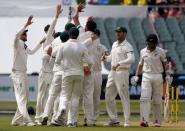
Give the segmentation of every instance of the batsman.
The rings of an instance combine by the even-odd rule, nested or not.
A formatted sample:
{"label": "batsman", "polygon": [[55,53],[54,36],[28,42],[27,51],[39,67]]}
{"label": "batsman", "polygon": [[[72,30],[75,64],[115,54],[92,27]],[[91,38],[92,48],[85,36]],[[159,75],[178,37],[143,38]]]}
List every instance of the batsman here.
{"label": "batsman", "polygon": [[148,127],[149,125],[149,118],[151,106],[151,102],[152,103],[152,107],[154,120],[155,127],[160,127],[162,122],[162,91],[163,79],[162,74],[165,69],[166,75],[166,81],[170,81],[171,78],[169,74],[168,67],[168,63],[166,57],[166,51],[163,49],[157,46],[158,44],[158,39],[156,35],[154,34],[150,34],[147,38],[146,42],[147,46],[143,49],[140,52],[140,60],[137,68],[136,73],[131,79],[131,83],[136,86],[138,79],[138,74],[142,72],[141,94],[140,101],[140,126],[144,127]]}

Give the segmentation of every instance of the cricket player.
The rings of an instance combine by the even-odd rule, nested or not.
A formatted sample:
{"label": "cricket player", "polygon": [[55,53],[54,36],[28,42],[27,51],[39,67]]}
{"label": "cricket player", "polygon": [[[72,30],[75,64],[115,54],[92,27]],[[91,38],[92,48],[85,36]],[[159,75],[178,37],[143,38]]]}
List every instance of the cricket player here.
{"label": "cricket player", "polygon": [[62,11],[61,5],[58,5],[56,9],[56,14],[54,19],[52,23],[47,32],[46,36],[46,40],[44,44],[43,45],[43,49],[44,49],[43,53],[42,62],[42,66],[39,74],[38,85],[38,94],[37,98],[36,111],[35,122],[39,125],[41,125],[42,115],[42,114],[44,111],[45,105],[48,97],[49,87],[50,87],[53,76],[52,69],[53,71],[54,61],[56,60],[51,58],[51,62],[50,59],[52,50],[51,43],[53,40],[54,29],[57,22],[58,18]]}
{"label": "cricket player", "polygon": [[146,43],[147,41],[147,46],[143,49],[140,52],[140,59],[136,72],[135,76],[131,78],[131,82],[132,84],[136,84],[138,80],[138,74],[142,72],[141,94],[140,101],[140,125],[143,127],[148,127],[149,121],[150,110],[151,106],[151,101],[153,105],[153,109],[154,123],[156,127],[160,127],[162,122],[162,90],[163,80],[162,75],[164,68],[163,70],[163,65],[167,68],[167,62],[166,55],[165,51],[161,48],[157,46],[158,44],[158,39],[156,35],[154,34],[150,34],[147,38]]}
{"label": "cricket player", "polygon": [[[56,59],[56,64],[60,65],[62,60],[63,71],[62,82],[62,88],[60,96],[59,112],[58,113],[55,122],[60,122],[60,118],[65,116],[67,112],[67,108],[68,104],[70,105],[69,108],[71,115],[70,119],[68,119],[67,123],[69,127],[76,127],[76,123],[75,123],[78,116],[79,99],[82,92],[82,88],[84,73],[84,68],[88,68],[89,64],[91,64],[91,62],[88,56],[88,54],[87,50],[85,46],[78,42],[77,38],[79,34],[79,30],[76,27],[72,27],[69,32],[70,39],[62,46],[58,52]],[[70,100],[72,96],[72,94],[74,99],[72,104],[69,104],[69,100]],[[87,67],[83,67],[84,65],[85,63]],[[64,120],[63,123],[65,122]]]}
{"label": "cricket player", "polygon": [[[88,73],[88,75],[86,74],[85,78],[84,76],[83,90],[83,94],[82,92],[83,98],[83,104],[85,116],[84,123],[85,121],[84,126],[88,126],[94,125],[94,120],[93,115],[94,111],[93,106],[93,77],[92,73]],[[81,43],[84,43],[84,41],[90,38],[91,38],[92,32],[96,29],[97,25],[96,24],[93,20],[92,17],[89,17],[85,26],[85,28],[84,28],[80,25],[79,18],[79,13],[85,8],[84,5],[80,4],[77,9],[77,13],[73,18],[74,24],[76,25],[80,32],[78,39]],[[91,50],[92,49],[87,47],[89,53],[91,51]],[[90,67],[89,72],[92,72],[92,68],[91,69]],[[92,56],[89,55],[92,61]],[[71,99],[72,103],[73,103],[73,98],[72,101]]]}
{"label": "cricket player", "polygon": [[[54,64],[53,72],[54,74],[53,79],[51,83],[51,86],[49,92],[49,97],[48,97],[44,111],[44,113],[42,115],[42,125],[46,125],[48,120],[51,115],[52,111],[52,109],[54,109],[54,113],[52,119],[51,124],[55,125],[59,125],[58,124],[54,122],[54,120],[58,111],[59,100],[57,100],[57,98],[60,94],[61,90],[62,78],[62,67],[63,66],[59,65]],[[69,36],[68,32],[62,32],[59,38],[60,38],[60,41],[57,40],[58,43],[57,44],[55,40],[54,43],[55,41],[55,45],[52,52],[52,58],[56,59],[56,55],[59,49],[69,38]]]}
{"label": "cricket player", "polygon": [[129,69],[132,63],[134,62],[135,58],[133,48],[130,43],[126,40],[127,31],[126,28],[122,27],[117,27],[115,31],[116,31],[116,33],[117,41],[114,42],[112,46],[111,54],[107,57],[105,53],[102,57],[102,60],[111,61],[112,70],[110,72],[108,76],[108,80],[106,86],[106,90],[105,95],[107,111],[109,115],[110,119],[110,121],[107,126],[115,126],[119,124],[119,122],[116,110],[115,99],[118,93],[121,99],[122,104],[124,113],[124,127],[129,127],[130,125],[130,107],[129,88]]}
{"label": "cricket player", "polygon": [[99,116],[100,110],[99,111],[100,102],[101,88],[102,82],[101,65],[101,57],[107,50],[105,46],[100,43],[100,31],[97,29],[95,29],[92,33],[91,38],[89,38],[82,43],[88,48],[89,52],[89,56],[93,58],[91,59],[95,62],[94,63],[92,66],[92,72],[91,72],[93,77],[92,78],[92,83],[93,89],[92,87],[93,99],[93,106],[94,110],[93,115],[93,119],[95,122],[98,116]]}
{"label": "cricket player", "polygon": [[28,54],[33,54],[40,48],[43,41],[39,42],[39,44],[32,50],[31,51],[25,43],[27,40],[27,32],[26,28],[33,23],[32,18],[33,20],[33,16],[29,16],[29,17],[26,23],[22,29],[17,33],[15,38],[13,47],[14,49],[13,65],[12,70],[11,77],[13,81],[14,86],[15,96],[17,103],[17,110],[14,117],[13,118],[11,124],[15,126],[19,126],[24,125],[29,126],[33,126],[35,125],[32,121],[27,111],[27,105],[29,89],[28,88],[28,81],[26,73],[27,69],[27,60]]}
{"label": "cricket player", "polygon": [[[53,79],[51,83],[51,87],[49,91],[49,97],[48,97],[44,111],[44,113],[42,115],[42,125],[44,125],[48,124],[48,120],[49,120],[52,113],[52,108],[53,110],[53,115],[51,120],[51,124],[53,125],[57,125],[58,127],[58,123],[54,123],[56,122],[54,120],[57,115],[59,104],[59,98],[61,90],[62,78],[62,67],[61,65],[59,66],[55,64],[54,63],[53,74]],[[69,39],[69,32],[70,28],[75,27],[75,25],[71,23],[67,23],[65,26],[65,31],[60,34],[60,37],[57,38],[53,40],[52,45],[53,50],[52,53],[52,58],[56,59],[55,58],[59,48]],[[60,122],[59,124],[61,124]]]}

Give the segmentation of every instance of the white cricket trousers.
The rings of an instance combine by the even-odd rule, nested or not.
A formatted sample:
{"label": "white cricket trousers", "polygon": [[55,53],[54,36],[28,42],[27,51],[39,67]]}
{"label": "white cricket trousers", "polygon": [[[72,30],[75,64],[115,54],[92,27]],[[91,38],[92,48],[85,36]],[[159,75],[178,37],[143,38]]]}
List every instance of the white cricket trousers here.
{"label": "white cricket trousers", "polygon": [[42,120],[42,115],[44,111],[47,99],[48,99],[48,94],[51,83],[53,76],[52,72],[49,73],[48,71],[48,73],[41,71],[39,75],[38,84],[38,93],[37,97],[36,112],[35,121],[41,122]]}
{"label": "white cricket trousers", "polygon": [[90,73],[92,74],[88,74],[90,75],[84,77],[83,88],[83,105],[85,117],[87,120],[87,124],[94,124],[94,115],[93,96],[94,89],[93,76],[93,72]]}
{"label": "white cricket trousers", "polygon": [[[67,123],[69,124],[70,123],[75,123],[78,118],[79,101],[82,91],[82,87],[83,79],[85,77],[78,75],[70,75],[72,76],[67,76],[63,78],[62,79],[62,90],[60,95],[60,99],[59,110],[57,116],[59,117],[61,113],[62,109],[63,110],[67,111],[68,108],[70,111],[70,117],[68,114],[68,119]],[[73,103],[69,103],[71,99],[73,96]],[[69,108],[68,106],[69,104]]]}
{"label": "white cricket trousers", "polygon": [[[46,117],[50,117],[52,113],[53,109],[58,110],[56,109],[57,107],[57,103],[58,105],[57,101],[55,105],[55,102],[56,98],[60,95],[62,82],[62,75],[60,74],[55,73],[53,77],[53,78],[49,92],[49,94],[46,104],[43,115],[41,116],[45,117],[48,116]],[[55,113],[53,116],[55,117],[56,115],[56,110]]]}
{"label": "white cricket trousers", "polygon": [[141,90],[140,105],[140,120],[143,121],[149,122],[149,118],[151,107],[151,99],[152,101],[152,108],[153,112],[154,122],[161,124],[162,120],[162,89],[163,81],[162,74],[155,74],[143,73],[142,80]]}
{"label": "white cricket trousers", "polygon": [[127,70],[123,71],[115,71],[111,70],[108,76],[108,80],[107,82],[105,95],[107,111],[109,116],[112,121],[119,121],[118,119],[116,107],[115,99],[118,93],[120,96],[123,108],[124,116],[124,120],[126,124],[130,122],[129,120],[130,118],[130,106],[129,89],[129,72]]}
{"label": "white cricket trousers", "polygon": [[101,92],[102,80],[102,76],[101,71],[93,71],[93,75],[92,73],[93,77],[93,82],[94,88],[93,95],[93,99],[94,113],[93,112],[94,120],[95,120],[97,119],[100,113],[100,100]]}
{"label": "white cricket trousers", "polygon": [[15,114],[12,120],[12,124],[16,123],[17,122],[30,122],[32,121],[27,111],[27,103],[29,95],[28,82],[27,76],[26,73],[21,72],[17,71],[11,74],[11,77],[13,81],[15,96],[17,104],[17,109]]}

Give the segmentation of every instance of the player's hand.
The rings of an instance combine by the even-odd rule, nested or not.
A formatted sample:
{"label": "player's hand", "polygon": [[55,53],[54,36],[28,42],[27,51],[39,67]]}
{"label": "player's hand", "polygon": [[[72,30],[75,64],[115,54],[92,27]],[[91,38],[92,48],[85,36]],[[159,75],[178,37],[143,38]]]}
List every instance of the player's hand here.
{"label": "player's hand", "polygon": [[132,76],[131,79],[131,85],[136,86],[139,79],[139,77],[137,76]]}
{"label": "player's hand", "polygon": [[91,73],[89,66],[84,66],[84,72],[85,76],[92,74]]}
{"label": "player's hand", "polygon": [[167,83],[168,83],[170,86],[173,80],[173,77],[169,75],[166,75],[166,79],[165,77]]}
{"label": "player's hand", "polygon": [[34,22],[32,21],[33,17],[32,14],[31,16],[29,16],[26,23],[26,27],[32,24]]}
{"label": "player's hand", "polygon": [[103,53],[101,57],[101,60],[104,61],[105,61],[107,54],[105,53]]}
{"label": "player's hand", "polygon": [[121,64],[119,64],[115,64],[117,65],[113,65],[112,68],[115,72],[116,70],[120,65]]}
{"label": "player's hand", "polygon": [[58,18],[60,14],[61,14],[63,10],[61,4],[59,4],[58,6],[57,4],[56,11],[56,18]]}
{"label": "player's hand", "polygon": [[77,12],[79,13],[80,12],[84,12],[83,8],[84,9],[85,9],[85,5],[80,3],[77,8]]}

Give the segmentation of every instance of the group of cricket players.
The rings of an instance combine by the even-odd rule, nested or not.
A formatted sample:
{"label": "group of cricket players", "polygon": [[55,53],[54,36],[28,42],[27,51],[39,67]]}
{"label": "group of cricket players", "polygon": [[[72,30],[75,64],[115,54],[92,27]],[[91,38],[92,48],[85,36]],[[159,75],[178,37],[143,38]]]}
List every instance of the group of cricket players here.
{"label": "group of cricket players", "polygon": [[[117,113],[115,99],[118,93],[120,97],[124,114],[124,127],[131,127],[130,116],[129,80],[129,69],[135,60],[134,51],[132,45],[126,40],[127,30],[125,27],[117,27],[115,30],[115,34],[117,39],[113,44],[110,54],[108,54],[106,49],[100,42],[100,31],[92,17],[89,17],[84,28],[80,25],[79,18],[80,11],[83,13],[84,5],[80,4],[77,8],[76,13],[72,18],[73,22],[70,20],[65,26],[65,30],[62,32],[55,32],[55,26],[59,17],[63,10],[61,6],[57,4],[55,16],[51,24],[45,26],[44,30],[46,34],[44,38],[38,43],[34,49],[30,50],[25,43],[27,40],[27,27],[33,23],[33,16],[29,16],[26,23],[22,29],[16,34],[13,46],[14,52],[13,64],[11,76],[14,86],[15,96],[17,103],[17,109],[15,115],[12,120],[11,125],[18,126],[52,125],[58,126],[77,127],[78,125],[78,118],[79,108],[82,107],[84,112],[84,126],[96,126],[97,119],[100,114],[100,100],[102,79],[101,68],[102,61],[111,62],[111,69],[107,81],[105,95],[106,107],[110,120],[106,125],[109,126],[116,126],[120,124]],[[131,79],[131,84],[136,86],[139,78],[138,75],[142,73],[141,95],[140,102],[140,126],[145,127],[149,127],[149,118],[151,107],[153,112],[155,126],[160,128],[162,121],[162,85],[163,81],[162,74],[165,69],[166,73],[166,78],[169,82],[171,80],[170,73],[168,70],[168,64],[165,50],[157,46],[158,42],[158,37],[154,34],[150,34],[146,40],[146,47],[140,51],[140,60],[135,75]],[[39,73],[38,84],[38,94],[37,98],[35,122],[32,121],[27,111],[28,92],[28,81],[26,73],[27,69],[27,60],[28,54],[33,54],[41,48],[43,49],[42,62],[42,66]]]}

